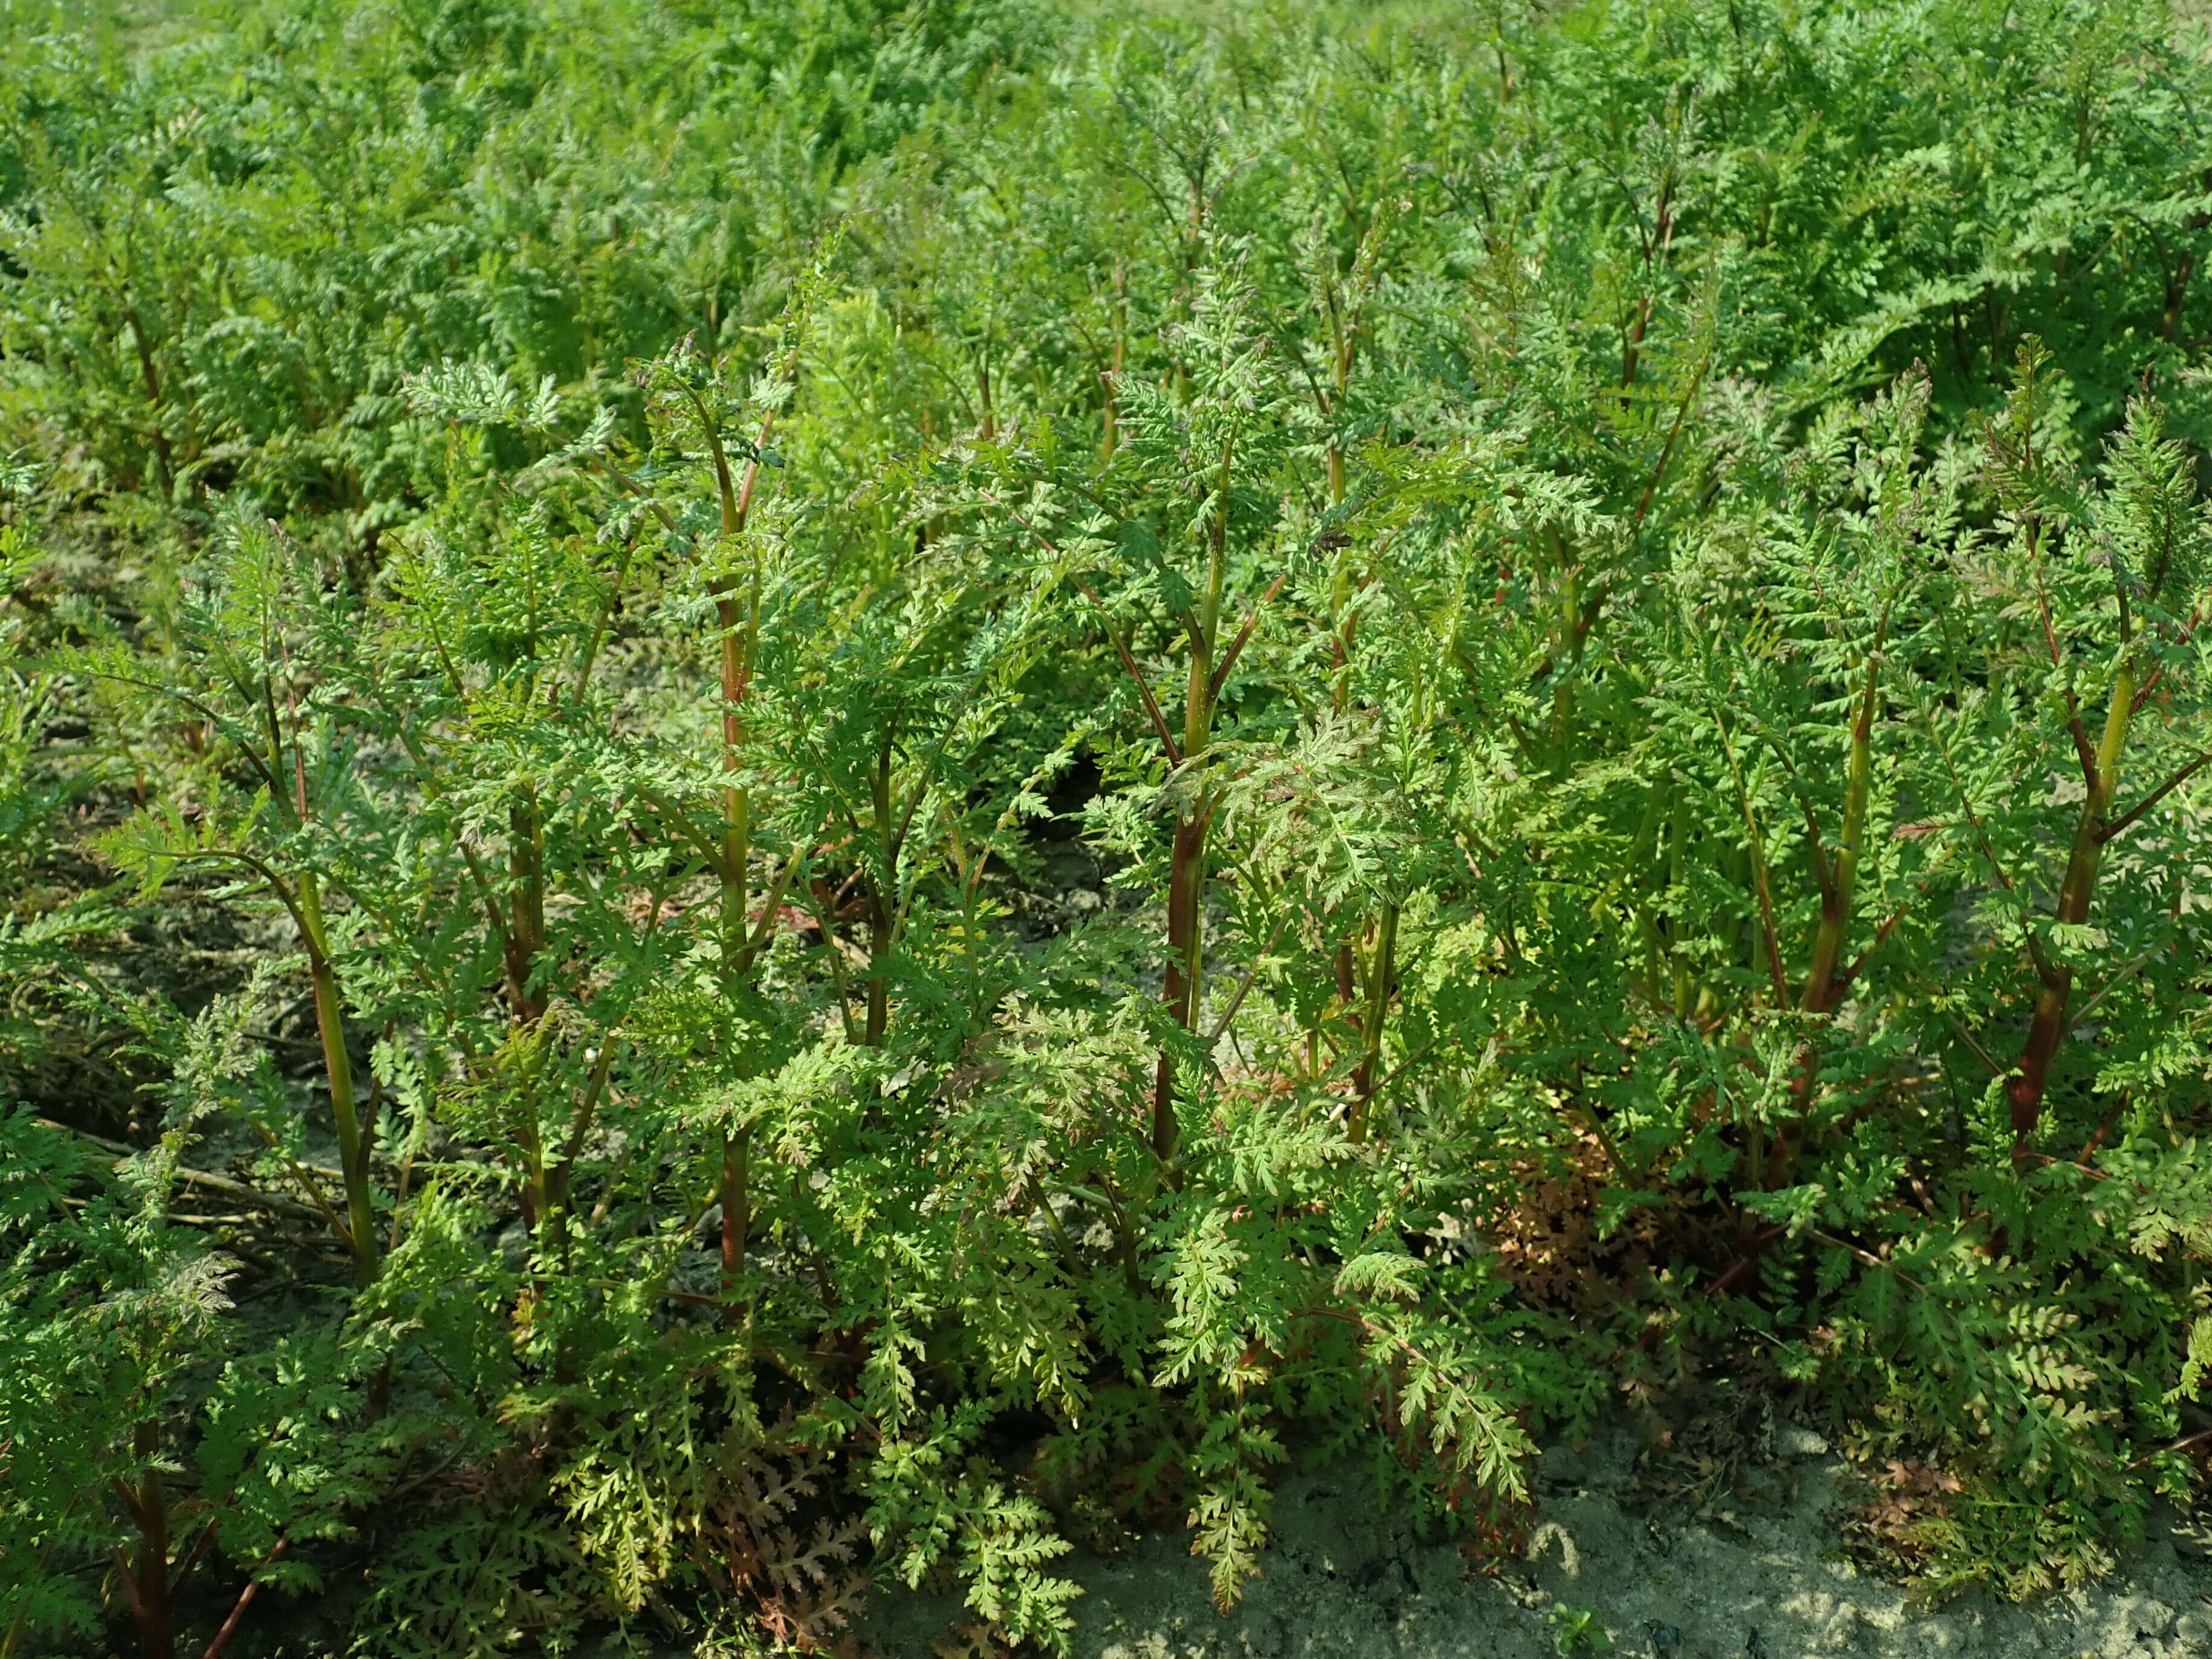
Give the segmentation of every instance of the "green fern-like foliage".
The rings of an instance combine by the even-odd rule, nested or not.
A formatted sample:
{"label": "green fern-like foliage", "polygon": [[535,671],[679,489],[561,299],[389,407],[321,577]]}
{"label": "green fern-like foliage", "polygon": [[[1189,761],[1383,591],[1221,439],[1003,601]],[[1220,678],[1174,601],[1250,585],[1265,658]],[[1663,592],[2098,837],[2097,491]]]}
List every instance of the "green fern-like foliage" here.
{"label": "green fern-like foliage", "polygon": [[2205,665],[2206,58],[2187,21],[2156,5],[1572,5],[1517,15],[927,3],[611,7],[584,0],[241,1],[137,45],[33,7],[0,30],[0,1087],[32,1104],[0,1120],[0,1654],[100,1636],[174,1648],[192,1574],[238,1612],[363,1571],[357,1651],[482,1655],[681,1632],[713,1651],[835,1650],[873,1583],[960,1588],[968,1650],[1069,1650],[1072,1541],[1146,1525],[1188,1534],[1225,1607],[1266,1559],[1273,1481],[1296,1459],[1353,1460],[1421,1527],[1497,1543],[1526,1519],[1534,1446],[1725,1366],[1820,1419],[1903,1494],[1860,1528],[1932,1592],[1984,1580],[2021,1595],[2094,1577],[2163,1497],[2194,1501],[2206,1370]]}

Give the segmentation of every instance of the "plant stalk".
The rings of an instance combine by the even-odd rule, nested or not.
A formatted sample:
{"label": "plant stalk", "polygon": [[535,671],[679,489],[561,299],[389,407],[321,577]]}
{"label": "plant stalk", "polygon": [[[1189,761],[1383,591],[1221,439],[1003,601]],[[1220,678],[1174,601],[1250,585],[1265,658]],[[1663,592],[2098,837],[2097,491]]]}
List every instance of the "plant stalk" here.
{"label": "plant stalk", "polygon": [[[2062,925],[2079,927],[2088,920],[2106,825],[2115,796],[2119,767],[2132,718],[2137,682],[2132,653],[2116,676],[2104,727],[2057,902],[2055,920]],[[2074,975],[2071,966],[2056,959],[2039,963],[2039,988],[2019,1069],[2008,1085],[2017,1159],[2037,1129],[2052,1061],[2065,1035]]]}
{"label": "plant stalk", "polygon": [[155,1459],[159,1445],[159,1424],[149,1417],[133,1428],[132,1454],[145,1462],[136,1492],[122,1490],[138,1534],[136,1559],[130,1565],[125,1581],[126,1596],[140,1638],[144,1659],[174,1659],[174,1633],[168,1571],[168,1512],[165,1490]]}
{"label": "plant stalk", "polygon": [[1363,1054],[1354,1076],[1354,1101],[1347,1123],[1347,1138],[1354,1146],[1364,1143],[1370,1130],[1369,1108],[1378,1085],[1384,1027],[1392,995],[1395,970],[1395,957],[1399,917],[1398,905],[1387,902],[1383,906],[1376,940],[1367,966],[1366,1006],[1362,1024]]}
{"label": "plant stalk", "polygon": [[[1179,812],[1171,855],[1169,901],[1169,952],[1163,1000],[1169,1014],[1187,1030],[1197,1030],[1203,973],[1206,841],[1215,803],[1201,785]],[[1231,455],[1225,452],[1209,533],[1207,586],[1200,605],[1186,617],[1188,671],[1182,749],[1183,764],[1196,768],[1207,747],[1219,688],[1214,683],[1213,665],[1226,573],[1226,500]],[[1179,1143],[1171,1049],[1163,1047],[1156,1076],[1152,1146],[1163,1165],[1171,1169]]]}
{"label": "plant stalk", "polygon": [[1822,915],[1800,1005],[1808,1013],[1829,1013],[1843,988],[1838,974],[1850,919],[1871,789],[1871,735],[1879,698],[1880,637],[1869,659],[1865,684],[1852,728],[1846,775],[1846,797],[1841,837],[1822,892]]}
{"label": "plant stalk", "polygon": [[[716,593],[717,619],[720,632],[720,676],[722,702],[723,830],[720,878],[720,962],[725,1005],[734,1005],[750,957],[746,946],[751,825],[750,793],[738,778],[746,732],[742,714],[757,646],[760,605],[759,573],[756,563],[749,591],[726,581]],[[743,1273],[750,1219],[750,1126],[722,1133],[719,1149],[721,1217],[722,1323],[739,1324],[745,1316],[735,1290]],[[745,528],[760,462],[750,461],[740,485],[734,488],[718,423],[697,404],[716,476],[724,539],[736,539]],[[772,412],[763,422],[759,442],[765,444],[775,423]]]}
{"label": "plant stalk", "polygon": [[892,744],[888,733],[871,776],[871,791],[884,865],[883,876],[869,882],[870,957],[864,1042],[870,1047],[881,1047],[887,1035],[889,1008],[889,959],[896,926],[891,896],[896,879],[898,849],[891,787]]}
{"label": "plant stalk", "polygon": [[344,1032],[341,987],[329,952],[327,931],[320,905],[318,878],[310,871],[301,875],[297,882],[300,916],[305,926],[317,1019],[339,1147],[348,1218],[349,1245],[358,1286],[364,1289],[375,1280],[379,1264],[379,1247],[371,1200],[368,1136],[373,1127],[360,1119]]}

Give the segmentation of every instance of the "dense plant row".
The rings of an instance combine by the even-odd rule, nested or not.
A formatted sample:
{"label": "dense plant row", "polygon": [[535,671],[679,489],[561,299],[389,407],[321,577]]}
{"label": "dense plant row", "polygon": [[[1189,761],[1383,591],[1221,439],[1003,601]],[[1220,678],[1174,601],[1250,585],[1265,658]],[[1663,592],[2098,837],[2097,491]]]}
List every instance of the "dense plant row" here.
{"label": "dense plant row", "polygon": [[2103,1571],[2160,1495],[2194,1502],[2212,1345],[2205,1102],[2206,447],[2212,74],[2162,7],[1784,4],[1069,17],[1012,6],[601,7],[575,0],[412,0],[357,10],[256,0],[147,52],[13,17],[0,106],[5,662],[0,1137],[0,1653],[134,1623],[146,1653],[240,1641],[279,1594],[356,1583],[359,1651],[470,1655],[666,1626],[722,1652],[836,1645],[862,1577],[961,1583],[977,1649],[1065,1648],[1073,1591],[1051,1562],[1131,1522],[1188,1527],[1230,1602],[1265,1547],[1271,1473],[1293,1455],[1358,1456],[1428,1522],[1493,1546],[1514,1535],[1534,1439],[1737,1368],[1911,1484],[1886,1542],[1930,1585],[2036,1589]]}

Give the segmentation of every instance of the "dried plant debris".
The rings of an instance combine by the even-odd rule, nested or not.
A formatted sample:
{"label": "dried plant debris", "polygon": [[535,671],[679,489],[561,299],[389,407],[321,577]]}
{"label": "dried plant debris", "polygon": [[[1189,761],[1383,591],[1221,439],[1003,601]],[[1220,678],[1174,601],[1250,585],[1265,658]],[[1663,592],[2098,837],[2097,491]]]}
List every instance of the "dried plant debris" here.
{"label": "dried plant debris", "polygon": [[1640,1454],[1625,1500],[1648,1511],[1693,1515],[1703,1520],[1732,1525],[1744,1509],[1773,1510],[1788,1499],[1788,1470],[1776,1460],[1778,1415],[1771,1395],[1762,1389],[1722,1377],[1695,1389],[1670,1413],[1656,1413],[1651,1443]]}
{"label": "dried plant debris", "polygon": [[818,1450],[793,1443],[787,1425],[773,1437],[743,1450],[719,1455],[710,1473],[705,1504],[696,1522],[690,1556],[711,1592],[751,1620],[778,1648],[809,1653],[850,1647],[849,1627],[868,1588],[866,1524],[857,1516],[839,1520],[823,1511],[829,1461]]}

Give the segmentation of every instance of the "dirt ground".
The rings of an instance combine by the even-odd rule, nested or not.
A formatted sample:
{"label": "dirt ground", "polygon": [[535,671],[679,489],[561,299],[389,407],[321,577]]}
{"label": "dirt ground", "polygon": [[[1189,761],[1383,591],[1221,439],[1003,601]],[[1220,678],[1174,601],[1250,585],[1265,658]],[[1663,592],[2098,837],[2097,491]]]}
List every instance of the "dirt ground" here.
{"label": "dirt ground", "polygon": [[[2198,1659],[2212,1655],[2212,1568],[2187,1530],[2160,1525],[2148,1548],[2103,1587],[2022,1608],[1978,1595],[1958,1598],[1935,1612],[1910,1608],[1899,1588],[1855,1568],[1844,1554],[1834,1523],[1850,1475],[1819,1437],[1784,1425],[1772,1435],[1777,1503],[1706,1520],[1631,1502],[1644,1438],[1622,1423],[1580,1449],[1553,1449],[1537,1466],[1538,1510],[1528,1553],[1491,1576],[1470,1576],[1468,1559],[1453,1548],[1420,1544],[1404,1521],[1378,1513],[1357,1482],[1305,1475],[1281,1483],[1265,1573],[1228,1617],[1211,1608],[1204,1566],[1173,1536],[1144,1538],[1118,1559],[1069,1557],[1065,1568],[1085,1586],[1073,1653],[1081,1659],[1528,1659],[1573,1651],[1653,1659],[1938,1659],[2084,1656],[2086,1659]],[[868,1640],[882,1659],[927,1659],[959,1613],[950,1601],[879,1595]],[[1586,1613],[1580,1645],[1568,1632]]]}

